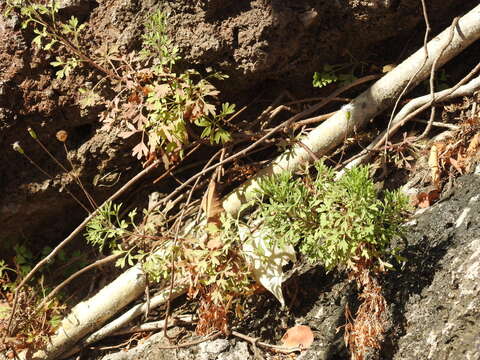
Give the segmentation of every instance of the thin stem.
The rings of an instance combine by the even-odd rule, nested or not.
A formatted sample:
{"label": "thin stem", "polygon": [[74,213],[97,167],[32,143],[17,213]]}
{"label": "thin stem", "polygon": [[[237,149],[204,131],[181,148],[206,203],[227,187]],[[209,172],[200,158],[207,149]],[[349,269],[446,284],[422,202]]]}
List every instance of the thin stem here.
{"label": "thin stem", "polygon": [[75,238],[98,213],[100,208],[105,204],[109,202],[112,202],[122,195],[133,185],[139,180],[148,174],[160,164],[159,160],[155,160],[152,164],[140,172],[124,185],[116,192],[111,196],[98,208],[93,212],[67,237],[51,251],[49,255],[36,264],[35,266],[20,283],[15,290],[14,301],[7,327],[6,335],[10,336],[12,322],[14,317],[18,300],[18,295],[19,291],[33,276],[41,267],[52,260],[65,245]]}
{"label": "thin stem", "polygon": [[[70,164],[72,170],[71,172],[67,169],[64,166],[44,145],[37,136],[32,137],[37,143],[58,166],[66,173],[72,176],[74,181],[77,183],[84,193],[86,197],[93,209],[98,207],[93,199],[83,186],[83,185],[78,177],[75,173],[73,164],[70,160],[68,156],[68,151],[65,142],[63,142],[64,147],[67,160]],[[91,210],[86,210],[89,212]],[[30,133],[30,127],[29,130]]]}
{"label": "thin stem", "polygon": [[370,75],[359,79],[337,90],[331,95],[319,103],[292,117],[286,121],[280,124],[256,141],[247,147],[233,155],[230,156],[219,162],[204,169],[200,172],[193,176],[178,187],[171,193],[160,201],[155,207],[157,207],[166,202],[176,195],[187,186],[193,182],[198,178],[211,171],[238,158],[242,157],[279,131],[305,116],[307,116],[318,110],[327,103],[328,103],[330,98],[334,98],[343,92],[353,87],[378,78],[378,75]]}
{"label": "thin stem", "polygon": [[[31,159],[26,153],[22,153],[22,154],[31,164],[43,174],[49,178],[49,179],[54,180],[54,177],[44,170]],[[74,194],[70,192],[70,190],[66,187],[64,187],[65,191],[88,213],[90,213],[90,211]]]}
{"label": "thin stem", "polygon": [[74,179],[79,186],[81,188],[93,209],[96,209],[98,206],[96,202],[93,198],[84,187],[80,179],[76,173],[75,170],[74,166],[68,155],[68,150],[65,142],[63,142],[63,146],[65,151],[66,158],[69,163],[71,167],[72,171],[71,173]]}

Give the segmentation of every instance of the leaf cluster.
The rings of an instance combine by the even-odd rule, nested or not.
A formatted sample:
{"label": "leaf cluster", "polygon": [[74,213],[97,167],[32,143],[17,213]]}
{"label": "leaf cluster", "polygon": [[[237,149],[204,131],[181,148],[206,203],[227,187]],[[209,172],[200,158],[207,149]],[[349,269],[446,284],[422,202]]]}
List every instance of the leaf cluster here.
{"label": "leaf cluster", "polygon": [[345,66],[342,64],[335,65],[325,64],[323,67],[321,72],[314,72],[312,84],[315,87],[321,88],[333,83],[347,84],[354,81],[356,78],[352,72],[342,72]]}
{"label": "leaf cluster", "polygon": [[[228,322],[228,317],[234,305],[237,313],[241,307],[239,301],[243,297],[252,293],[255,287],[251,270],[245,258],[237,228],[237,223],[231,218],[222,213],[221,220],[221,228],[208,228],[209,235],[205,238],[205,232],[199,228],[192,238],[183,238],[175,241],[170,237],[156,237],[155,246],[148,251],[139,250],[136,246],[129,249],[122,249],[118,244],[117,240],[127,235],[139,238],[146,236],[145,228],[139,229],[134,223],[135,210],[130,213],[127,220],[121,219],[119,213],[120,205],[108,203],[99,210],[99,214],[91,220],[87,227],[85,235],[87,242],[102,249],[106,247],[112,248],[114,253],[121,253],[121,257],[117,260],[116,265],[120,267],[141,263],[143,269],[149,277],[150,281],[157,283],[171,278],[174,263],[175,278],[189,282],[189,296],[200,300],[201,306],[199,312],[200,321],[198,327],[199,332],[206,333],[213,329],[226,330]],[[213,242],[207,240],[213,236],[217,241]]]}
{"label": "leaf cluster", "polygon": [[122,219],[119,214],[121,208],[121,204],[115,204],[108,202],[98,209],[98,214],[87,224],[85,238],[90,245],[99,247],[102,252],[105,246],[111,249],[118,248],[117,241],[123,237],[129,234],[129,228],[135,228],[135,224],[134,219],[136,215],[136,209],[132,210],[128,215],[128,219]]}
{"label": "leaf cluster", "polygon": [[221,228],[215,231],[211,226],[209,229],[210,233],[218,239],[218,245],[210,246],[208,241],[197,241],[193,243],[187,243],[183,250],[185,259],[188,263],[187,268],[191,276],[193,288],[197,288],[201,286],[208,287],[214,287],[212,294],[212,301],[218,305],[225,305],[235,296],[248,292],[251,287],[251,272],[245,260],[236,224],[233,218],[224,214],[221,215]]}
{"label": "leaf cluster", "polygon": [[398,191],[385,191],[380,198],[370,177],[368,167],[360,167],[349,170],[340,180],[335,181],[334,172],[319,161],[315,166],[317,173],[315,177],[308,176],[303,179],[295,178],[288,172],[267,179],[261,182],[257,200],[259,207],[259,215],[272,234],[272,239],[281,239],[279,245],[286,244],[297,246],[304,255],[312,261],[320,261],[328,270],[340,265],[353,270],[358,259],[368,259],[377,260],[383,264],[381,259],[395,251],[388,249],[392,238],[402,233],[402,224],[405,212],[408,208],[408,199]]}
{"label": "leaf cluster", "polygon": [[[86,25],[84,24],[79,24],[79,20],[73,16],[65,23],[58,22],[59,1],[49,1],[44,4],[27,0],[7,0],[6,16],[12,11],[17,10],[23,19],[22,24],[22,30],[31,26],[35,35],[32,41],[37,47],[46,51],[53,51],[55,46],[59,44],[69,47],[80,47],[79,38]],[[57,78],[61,79],[66,77],[76,68],[82,63],[78,56],[74,55],[66,58],[56,57],[56,60],[50,63],[52,66],[61,68],[56,73]]]}
{"label": "leaf cluster", "polygon": [[[106,109],[101,115],[101,119],[107,128],[119,122],[127,129],[119,135],[125,138],[140,133],[141,137],[139,143],[132,149],[132,154],[139,159],[153,153],[161,153],[166,166],[175,158],[182,157],[184,149],[195,138],[207,139],[211,144],[220,144],[230,141],[231,135],[225,128],[226,118],[235,112],[235,106],[227,103],[221,105],[219,110],[217,97],[219,92],[211,82],[212,79],[223,80],[228,76],[207,69],[206,77],[195,70],[187,70],[180,73],[175,72],[176,62],[180,60],[179,51],[167,34],[167,14],[157,11],[152,14],[145,25],[145,32],[142,36],[142,49],[138,52],[132,51],[127,54],[122,54],[117,45],[105,44],[92,53],[88,53],[80,40],[86,24],[80,24],[77,18],[73,17],[64,22],[58,20],[59,4],[55,1],[49,1],[44,4],[28,0],[7,0],[7,14],[14,10],[21,15],[23,28],[31,27],[35,36],[32,41],[38,48],[58,54],[60,44],[68,51],[69,55],[56,56],[51,65],[57,68],[56,77],[63,80],[68,77],[83,63],[87,63],[105,75],[93,87],[87,82],[79,91],[79,104],[84,109],[91,106],[104,105]],[[112,89],[115,95],[112,101],[109,97]],[[200,129],[199,135],[194,131]]]}
{"label": "leaf cluster", "polygon": [[134,156],[140,158],[160,149],[168,154],[178,152],[182,155],[183,148],[190,142],[190,138],[195,136],[191,131],[192,124],[203,130],[198,137],[208,139],[211,144],[225,143],[230,140],[230,134],[221,125],[226,122],[226,117],[235,111],[235,105],[223,103],[219,112],[214,102],[219,93],[209,79],[224,80],[227,76],[213,71],[204,78],[197,70],[189,69],[178,74],[174,72],[174,67],[179,59],[177,47],[172,42],[167,33],[167,15],[161,12],[155,12],[145,24],[145,33],[142,37],[143,45],[139,58],[149,66],[142,71],[150,77],[138,92],[138,87],[133,91],[124,106],[129,116],[124,121],[129,130],[122,135],[127,137],[139,132],[143,134],[141,142],[134,148]]}
{"label": "leaf cluster", "polygon": [[221,228],[216,231],[209,227],[210,236],[216,237],[216,241],[198,241],[182,243],[182,260],[178,263],[190,280],[189,296],[200,300],[199,321],[197,328],[197,333],[206,334],[214,330],[228,331],[229,316],[233,308],[236,315],[241,316],[242,309],[241,300],[253,293],[256,286],[253,278],[251,269],[247,263],[237,229],[237,225],[233,217],[221,214]]}

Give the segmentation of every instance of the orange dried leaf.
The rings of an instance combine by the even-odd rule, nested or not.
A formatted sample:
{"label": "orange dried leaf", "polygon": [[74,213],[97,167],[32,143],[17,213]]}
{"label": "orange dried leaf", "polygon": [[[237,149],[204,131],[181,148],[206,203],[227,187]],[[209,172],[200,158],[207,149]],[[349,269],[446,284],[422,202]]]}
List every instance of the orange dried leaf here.
{"label": "orange dried leaf", "polygon": [[217,189],[216,182],[212,179],[209,184],[208,189],[206,194],[202,200],[201,207],[206,215],[207,221],[207,225],[206,229],[208,235],[206,247],[211,250],[221,248],[223,245],[223,243],[219,236],[218,230],[219,230],[221,226],[221,222],[220,215],[224,211]]}
{"label": "orange dried leaf", "polygon": [[221,223],[220,220],[220,215],[224,210],[218,194],[216,183],[213,179],[209,185],[207,192],[202,201],[201,206],[205,213],[207,218],[207,224],[213,224],[220,228]]}
{"label": "orange dried leaf", "polygon": [[449,161],[454,168],[462,175],[463,173],[463,171],[460,165],[460,161],[455,160],[454,158],[450,158]]}
{"label": "orange dried leaf", "polygon": [[138,92],[135,91],[131,93],[128,98],[127,101],[130,103],[140,104],[141,103],[141,99],[138,93]]}
{"label": "orange dried leaf", "polygon": [[430,206],[430,204],[428,200],[428,195],[426,192],[422,192],[418,194],[417,193],[418,202],[417,204],[419,208],[426,208]]}
{"label": "orange dried leaf", "polygon": [[438,164],[438,150],[437,145],[433,145],[431,148],[429,157],[428,162],[431,172],[432,182],[436,187],[438,189],[440,185],[440,170]]}
{"label": "orange dried leaf", "polygon": [[480,145],[480,132],[474,136],[470,142],[469,147],[468,145],[467,153],[469,156],[473,156],[479,149]]}
{"label": "orange dried leaf", "polygon": [[306,349],[312,345],[314,338],[313,332],[311,331],[310,327],[303,325],[297,325],[287,330],[287,331],[283,336],[281,340],[283,345],[286,347],[293,347],[291,348],[300,347]]}
{"label": "orange dried leaf", "polygon": [[437,190],[433,190],[429,192],[428,193],[424,192],[417,194],[417,198],[416,205],[420,208],[427,208],[431,206],[435,201],[439,199],[440,192]]}

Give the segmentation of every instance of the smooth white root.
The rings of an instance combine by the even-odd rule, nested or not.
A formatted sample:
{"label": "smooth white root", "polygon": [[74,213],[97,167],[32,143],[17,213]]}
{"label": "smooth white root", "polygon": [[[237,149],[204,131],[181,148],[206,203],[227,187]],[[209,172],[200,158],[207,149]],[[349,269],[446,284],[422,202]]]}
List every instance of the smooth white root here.
{"label": "smooth white root", "polygon": [[[133,320],[146,312],[148,306],[150,310],[151,310],[161,305],[166,303],[169,298],[169,288],[162,290],[160,293],[152,297],[149,303],[137,304],[116,319],[93,333],[81,341],[70,351],[65,355],[61,357],[64,358],[70,356],[81,350],[81,348],[101,340],[117,332],[129,324]],[[172,300],[186,293],[188,287],[184,285],[182,286],[178,286],[173,289],[170,300]]]}
{"label": "smooth white root", "polygon": [[47,349],[39,351],[34,354],[33,359],[41,359],[48,360],[57,358],[66,351],[72,347],[84,337],[99,328],[108,320],[131,302],[140,296],[145,291],[146,283],[146,276],[138,265],[129,269],[91,298],[76,305],[67,317],[63,319],[59,329],[56,334],[52,337]]}
{"label": "smooth white root", "polygon": [[[444,49],[442,56],[438,59],[437,66],[441,66],[458,54],[480,37],[480,4],[460,19],[455,27],[452,41],[447,46],[451,31],[450,26],[427,44],[429,57],[422,68],[421,67],[425,60],[425,51],[423,47],[395,68],[380,79],[368,89],[326,121],[313,130],[302,142],[305,146],[318,156],[322,156],[339,145],[356,130],[366,125],[368,121],[392,105],[412,78],[417,74],[411,83],[409,89],[413,88],[430,75],[430,70],[434,61]],[[312,161],[311,156],[304,146],[296,145],[290,150],[277,157],[270,165],[263,169],[252,178],[227,196],[223,202],[224,209],[231,214],[237,214],[242,205],[251,200],[259,186],[259,180],[267,176],[280,173],[286,170],[293,171],[297,169],[302,165]]]}

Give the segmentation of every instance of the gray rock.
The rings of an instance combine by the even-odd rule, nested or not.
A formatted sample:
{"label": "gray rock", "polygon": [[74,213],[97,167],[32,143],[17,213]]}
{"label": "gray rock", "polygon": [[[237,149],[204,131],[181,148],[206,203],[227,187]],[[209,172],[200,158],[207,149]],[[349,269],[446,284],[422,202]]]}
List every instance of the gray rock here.
{"label": "gray rock", "polygon": [[215,339],[217,340],[206,342],[200,344],[200,350],[204,352],[214,354],[218,354],[224,351],[229,347],[229,343],[228,340],[222,339]]}

